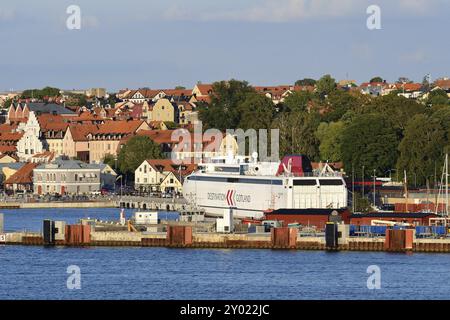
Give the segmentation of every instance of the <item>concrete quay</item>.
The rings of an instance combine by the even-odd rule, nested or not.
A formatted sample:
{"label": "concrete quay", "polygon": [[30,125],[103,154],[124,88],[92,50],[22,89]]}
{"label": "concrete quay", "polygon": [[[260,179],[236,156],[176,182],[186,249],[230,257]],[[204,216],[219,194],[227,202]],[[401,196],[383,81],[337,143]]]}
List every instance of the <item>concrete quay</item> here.
{"label": "concrete quay", "polygon": [[[167,232],[155,232],[109,231],[97,231],[91,226],[73,225],[78,228],[75,232],[66,226],[64,234],[59,234],[51,245],[72,246],[128,246],[151,247],[186,248],[249,249],[274,249],[307,250],[356,251],[382,251],[417,252],[450,253],[450,239],[414,239],[408,244],[395,247],[389,244],[399,235],[394,236],[370,238],[366,237],[348,237],[339,241],[336,246],[329,247],[324,236],[300,236],[295,228],[272,228],[271,232],[259,233],[229,234],[206,232],[194,232],[192,226],[167,226]],[[25,245],[45,245],[44,235],[40,233],[20,232],[6,233],[6,244]]]}
{"label": "concrete quay", "polygon": [[96,201],[74,202],[58,202],[6,202],[0,203],[0,209],[34,209],[57,208],[113,208],[117,207],[116,202],[114,201]]}
{"label": "concrete quay", "polygon": [[196,209],[191,205],[183,198],[163,198],[151,197],[129,196],[125,196],[115,201],[117,207],[134,209],[149,210],[177,211],[184,211],[188,210],[195,211]]}

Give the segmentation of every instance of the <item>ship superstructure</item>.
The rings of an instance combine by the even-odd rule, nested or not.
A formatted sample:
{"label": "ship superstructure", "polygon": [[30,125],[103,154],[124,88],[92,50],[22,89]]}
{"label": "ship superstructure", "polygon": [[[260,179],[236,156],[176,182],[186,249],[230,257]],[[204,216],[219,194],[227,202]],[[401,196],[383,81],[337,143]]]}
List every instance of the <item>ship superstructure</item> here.
{"label": "ship superstructure", "polygon": [[225,209],[232,207],[235,217],[261,218],[266,210],[275,209],[315,209],[319,208],[338,209],[347,207],[347,188],[342,175],[331,170],[319,172],[308,171],[311,167],[309,161],[303,156],[287,156],[280,162],[258,162],[255,154],[252,158],[244,157],[224,157],[214,158],[210,162],[199,164],[199,170],[185,178],[183,189],[183,195],[191,203],[205,210],[207,214],[215,216],[222,216]]}

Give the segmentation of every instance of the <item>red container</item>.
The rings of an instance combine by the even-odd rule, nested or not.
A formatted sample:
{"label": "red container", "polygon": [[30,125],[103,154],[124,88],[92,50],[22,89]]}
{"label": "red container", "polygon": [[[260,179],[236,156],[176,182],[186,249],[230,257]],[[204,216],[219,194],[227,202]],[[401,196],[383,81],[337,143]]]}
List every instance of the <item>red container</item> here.
{"label": "red container", "polygon": [[297,239],[298,229],[296,228],[289,228],[289,247],[296,247]]}
{"label": "red container", "polygon": [[271,231],[271,239],[272,245],[276,246],[277,247],[288,247],[289,245],[289,228],[287,227],[282,227],[280,228],[272,228]]}

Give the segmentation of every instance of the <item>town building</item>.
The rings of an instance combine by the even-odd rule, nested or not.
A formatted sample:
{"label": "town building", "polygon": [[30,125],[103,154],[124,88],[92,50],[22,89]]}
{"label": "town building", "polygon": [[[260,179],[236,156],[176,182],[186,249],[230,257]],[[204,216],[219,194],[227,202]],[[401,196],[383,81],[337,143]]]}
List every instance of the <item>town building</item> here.
{"label": "town building", "polygon": [[22,167],[26,164],[22,162],[2,163],[0,161],[0,185],[1,189],[4,189],[4,182],[7,180],[14,174]]}
{"label": "town building", "polygon": [[48,194],[58,194],[62,195],[66,194],[73,195],[87,194],[100,191],[101,167],[95,164],[87,164],[81,161],[75,160],[65,160],[60,158],[49,164],[41,164],[34,169],[33,177],[34,193],[39,195]]}
{"label": "town building", "polygon": [[101,188],[103,189],[112,190],[116,189],[115,188],[117,177],[117,173],[107,164],[101,163],[99,164],[100,170],[100,174]]}
{"label": "town building", "polygon": [[33,170],[36,168],[37,164],[33,163],[26,163],[19,169],[4,181],[4,188],[6,192],[10,191],[15,192],[19,191],[26,192],[31,192],[33,189]]}
{"label": "town building", "polygon": [[193,172],[196,168],[196,164],[175,164],[169,159],[150,159],[144,161],[135,171],[135,189],[143,192],[147,191],[176,192],[181,192],[183,177]]}
{"label": "town building", "polygon": [[93,134],[98,130],[98,126],[94,124],[84,124],[82,125],[69,125],[65,133],[63,140],[63,154],[67,156],[72,159],[77,159],[86,162],[90,162],[90,143],[88,137],[89,134]]}
{"label": "town building", "polygon": [[107,121],[103,124],[99,125],[98,130],[88,133],[87,137],[89,142],[89,162],[94,163],[101,163],[107,154],[116,157],[119,151],[118,147],[121,141],[126,137],[133,135],[142,130],[149,130],[150,128],[146,122],[141,120],[125,120],[123,121]]}
{"label": "town building", "polygon": [[36,116],[34,112],[30,112],[28,118],[24,127],[23,128],[24,134],[17,143],[17,155],[21,161],[28,161],[33,155],[44,152],[44,145],[41,139],[40,140],[41,134],[40,125]]}

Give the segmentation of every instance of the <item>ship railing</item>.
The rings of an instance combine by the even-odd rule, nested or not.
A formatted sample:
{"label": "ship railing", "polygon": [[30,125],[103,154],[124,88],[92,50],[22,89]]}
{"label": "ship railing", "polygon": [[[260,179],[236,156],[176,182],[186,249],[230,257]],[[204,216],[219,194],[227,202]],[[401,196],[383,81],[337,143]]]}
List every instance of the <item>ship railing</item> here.
{"label": "ship railing", "polygon": [[343,173],[339,172],[329,173],[311,172],[305,172],[301,173],[292,173],[289,175],[286,176],[299,177],[343,177]]}

